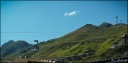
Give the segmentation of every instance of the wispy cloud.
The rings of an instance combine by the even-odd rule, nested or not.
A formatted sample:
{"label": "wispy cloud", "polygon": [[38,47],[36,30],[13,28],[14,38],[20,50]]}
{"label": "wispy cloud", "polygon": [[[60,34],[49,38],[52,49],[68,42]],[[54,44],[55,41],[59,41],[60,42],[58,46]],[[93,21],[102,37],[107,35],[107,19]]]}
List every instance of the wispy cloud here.
{"label": "wispy cloud", "polygon": [[64,16],[71,16],[76,14],[80,11],[71,11],[73,12],[68,12],[64,13]]}

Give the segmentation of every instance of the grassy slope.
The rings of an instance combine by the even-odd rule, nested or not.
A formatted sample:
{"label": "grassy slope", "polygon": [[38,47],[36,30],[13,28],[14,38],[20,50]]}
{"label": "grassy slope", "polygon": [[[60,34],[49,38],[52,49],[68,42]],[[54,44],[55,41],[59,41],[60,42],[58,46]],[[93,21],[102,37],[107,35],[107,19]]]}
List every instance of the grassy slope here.
{"label": "grassy slope", "polygon": [[[102,59],[101,54],[106,52],[112,44],[113,43],[117,40],[124,34],[126,33],[126,25],[121,25],[123,26],[117,25],[115,25],[109,28],[103,28],[95,26],[86,26],[88,25],[84,26],[66,35],[59,38],[52,42],[40,44],[39,47],[40,47],[40,51],[35,53],[34,53],[30,50],[26,53],[22,54],[25,55],[30,55],[29,60],[31,60],[35,58],[37,59],[35,60],[46,59],[52,59],[60,57],[70,56],[74,54],[78,54],[78,55],[83,53],[87,51],[88,48],[90,48],[94,50],[96,50],[96,54],[93,56],[88,57],[81,61],[89,61],[93,60]],[[9,57],[11,57],[14,56],[13,57],[17,58],[19,56],[12,55],[12,56]],[[91,58],[93,59],[90,59]]]}
{"label": "grassy slope", "polygon": [[41,50],[42,51],[37,53],[36,52],[35,57],[37,56],[41,56],[41,55],[47,58],[48,60],[50,56],[50,59],[53,58],[68,56],[75,54],[80,54],[86,51],[87,51],[88,48],[92,48],[92,49],[96,50],[96,54],[97,56],[103,53],[109,49],[109,48],[112,44],[113,43],[117,40],[124,34],[126,33],[126,26],[124,26],[120,27],[119,25],[115,25],[115,26],[108,28],[101,28],[93,26],[90,27],[86,26],[79,29],[60,38],[56,40],[53,42],[43,45],[43,44],[40,46]]}

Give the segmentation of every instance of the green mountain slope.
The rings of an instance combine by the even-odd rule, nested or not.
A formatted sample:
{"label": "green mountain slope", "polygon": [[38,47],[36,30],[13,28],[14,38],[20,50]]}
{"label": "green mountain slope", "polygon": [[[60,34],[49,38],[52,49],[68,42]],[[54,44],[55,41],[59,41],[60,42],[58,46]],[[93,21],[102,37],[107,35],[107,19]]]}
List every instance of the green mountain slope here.
{"label": "green mountain slope", "polygon": [[[122,35],[126,34],[127,30],[127,26],[126,24],[122,24],[110,25],[105,27],[103,24],[105,23],[101,24],[103,26],[97,26],[90,24],[88,24],[74,31],[59,38],[49,40],[45,42],[40,42],[39,47],[40,48],[39,52],[34,52],[30,49],[31,50],[27,50],[27,52],[21,54],[17,52],[13,52],[13,54],[11,54],[5,58],[9,58],[13,57],[14,61],[17,61],[20,55],[24,57],[25,56],[27,56],[27,59],[29,60],[33,60],[50,59],[60,58],[64,57],[74,55],[74,54],[79,55],[90,50],[94,50],[95,52],[95,54],[91,56],[89,56],[85,58],[82,61],[81,59],[81,63],[83,61],[90,61],[95,60],[102,59],[104,58],[103,54],[109,51],[110,47],[115,42],[119,39],[120,39]],[[90,59],[91,58],[93,59]]]}
{"label": "green mountain slope", "polygon": [[17,52],[19,57],[19,54],[25,52],[25,49],[27,53],[27,49],[31,47],[32,46],[25,41],[21,40],[17,41],[9,40],[8,42],[2,45],[1,50],[1,57],[7,59],[5,58],[11,59],[15,59],[13,58],[7,58],[13,55],[16,56],[18,55],[15,55]]}

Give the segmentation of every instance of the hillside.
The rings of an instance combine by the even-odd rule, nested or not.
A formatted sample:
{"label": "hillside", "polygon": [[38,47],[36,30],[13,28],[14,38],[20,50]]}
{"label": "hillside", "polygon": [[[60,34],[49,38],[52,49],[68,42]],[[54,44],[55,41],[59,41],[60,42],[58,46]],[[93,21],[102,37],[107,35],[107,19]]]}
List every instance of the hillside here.
{"label": "hillside", "polygon": [[[92,55],[87,57],[82,60],[80,60],[80,62],[85,61],[90,61],[94,60],[103,59],[107,57],[101,56],[106,53],[109,55],[109,53],[107,53],[114,42],[115,42],[119,39],[120,39],[122,35],[126,34],[127,30],[127,25],[125,24],[120,24],[105,26],[103,26],[104,23],[102,24],[100,26],[96,26],[91,24],[87,24],[84,26],[74,31],[63,36],[59,38],[49,40],[45,42],[40,42],[39,47],[40,48],[39,52],[33,52],[30,47],[30,49],[27,49],[27,51],[21,54],[20,51],[21,53],[21,48],[27,48],[30,46],[28,45],[25,46],[21,45],[22,47],[18,46],[20,47],[20,49],[16,49],[12,52],[9,52],[9,54],[4,54],[3,57],[4,60],[10,60],[10,59],[14,61],[18,61],[21,60],[17,58],[19,58],[19,56],[25,57],[23,56],[27,56],[28,61],[29,60],[33,60],[50,59],[62,58],[64,57],[73,55],[77,55],[84,54],[82,53],[92,50],[96,52]],[[15,45],[16,43],[13,44],[13,42],[10,43],[10,42],[8,42],[5,44],[1,47],[2,49],[6,48],[10,48],[8,51],[10,51],[11,50],[11,44]],[[116,56],[110,56],[106,58],[113,57],[118,57]],[[123,56],[123,54],[120,54],[120,56]],[[6,51],[2,50],[3,53]],[[9,43],[9,44],[9,45],[5,45],[8,43]]]}
{"label": "hillside", "polygon": [[1,57],[5,59],[7,59],[5,58],[10,59],[15,59],[13,58],[8,58],[9,57],[13,55],[17,56],[16,54],[17,52],[19,57],[19,53],[21,53],[25,52],[25,49],[27,52],[28,48],[30,48],[32,46],[25,41],[21,40],[17,41],[9,40],[9,41],[3,44],[1,48]]}

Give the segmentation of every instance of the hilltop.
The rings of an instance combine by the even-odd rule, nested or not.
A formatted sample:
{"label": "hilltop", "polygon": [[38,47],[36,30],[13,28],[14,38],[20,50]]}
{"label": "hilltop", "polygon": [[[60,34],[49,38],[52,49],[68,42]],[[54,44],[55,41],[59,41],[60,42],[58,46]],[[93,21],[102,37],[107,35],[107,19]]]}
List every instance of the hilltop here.
{"label": "hilltop", "polygon": [[[10,40],[9,41],[3,44],[1,48],[1,57],[3,58],[7,58],[13,55],[17,55],[16,54],[19,55],[20,52],[21,53],[25,52],[26,49],[26,51],[30,49],[32,45],[27,43],[26,41],[20,40],[16,41]],[[17,53],[18,53],[18,54],[17,54]]]}
{"label": "hilltop", "polygon": [[[89,56],[88,56],[82,60],[78,61],[80,62],[85,61],[90,61],[95,60],[108,58],[110,57],[118,57],[118,55],[111,55],[108,53],[107,53],[112,45],[114,43],[119,39],[123,36],[122,35],[126,34],[127,30],[127,25],[125,24],[117,24],[113,25],[109,23],[105,23],[105,22],[98,26],[96,26],[91,24],[87,24],[80,28],[63,36],[59,38],[53,39],[46,41],[40,42],[39,45],[39,52],[33,52],[31,49],[31,45],[25,42],[23,43],[26,44],[26,45],[16,46],[19,42],[15,42],[11,41],[10,43],[10,41],[2,45],[1,50],[2,48],[2,54],[3,60],[9,60],[18,61],[21,59],[18,59],[20,55],[23,59],[25,55],[26,56],[28,60],[34,60],[51,59],[62,58],[68,56],[75,55],[79,55],[85,53],[83,52],[92,51],[96,52],[93,55]],[[121,55],[119,56],[124,56],[124,54],[119,53],[117,53]],[[108,56],[106,57],[104,56],[105,52]],[[114,53],[115,48],[114,50],[110,53]],[[12,47],[15,50],[13,51],[12,51]],[[8,48],[8,51],[6,51],[6,48]],[[128,51],[126,51],[122,53],[126,53]],[[9,52],[5,54],[4,52]],[[115,49],[117,50],[120,48]],[[10,52],[11,49],[12,52]],[[22,55],[21,53],[22,51]]]}

